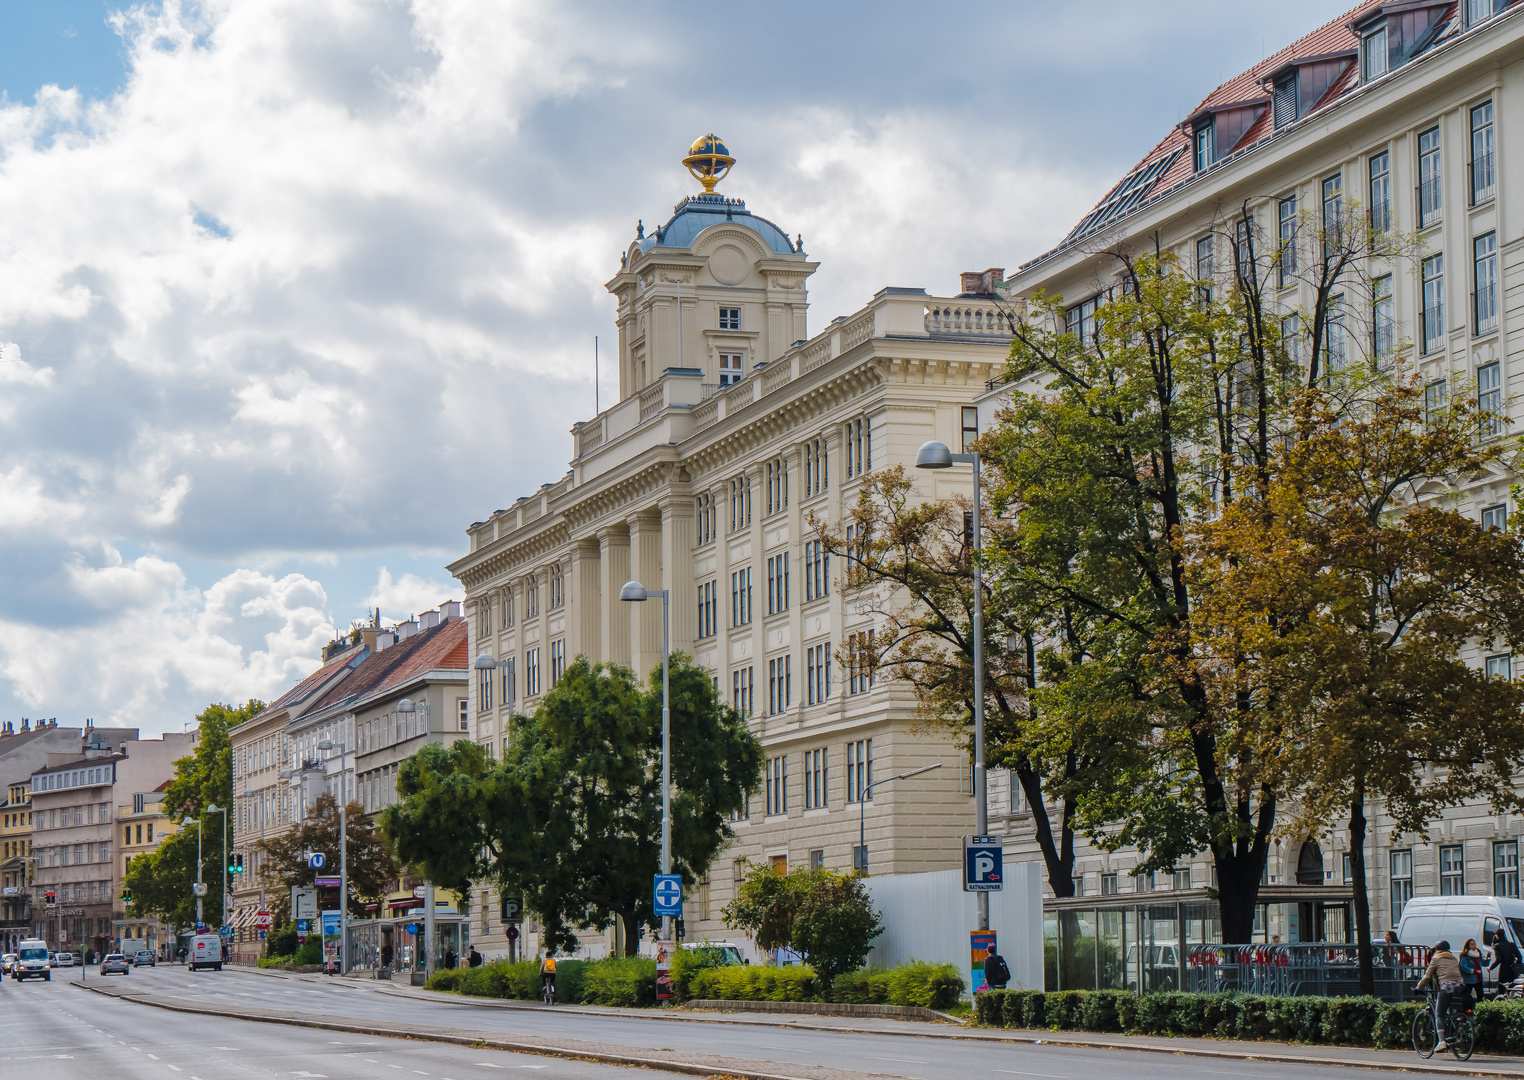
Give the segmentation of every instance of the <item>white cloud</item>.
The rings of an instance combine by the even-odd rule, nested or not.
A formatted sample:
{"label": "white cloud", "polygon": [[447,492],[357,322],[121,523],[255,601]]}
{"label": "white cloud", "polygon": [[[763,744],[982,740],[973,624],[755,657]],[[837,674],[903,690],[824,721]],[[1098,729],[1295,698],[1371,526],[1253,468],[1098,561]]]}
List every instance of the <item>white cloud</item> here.
{"label": "white cloud", "polygon": [[446,600],[460,597],[462,592],[459,584],[428,581],[412,573],[405,573],[395,580],[388,568],[381,566],[376,585],[366,600],[366,606],[371,609],[380,608],[383,622],[403,621],[422,612],[433,609]]}

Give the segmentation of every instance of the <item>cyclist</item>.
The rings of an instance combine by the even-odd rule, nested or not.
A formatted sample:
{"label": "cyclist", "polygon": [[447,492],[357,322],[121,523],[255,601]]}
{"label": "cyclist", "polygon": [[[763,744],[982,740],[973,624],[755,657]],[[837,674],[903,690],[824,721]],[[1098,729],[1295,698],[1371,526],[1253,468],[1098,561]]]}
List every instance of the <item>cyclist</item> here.
{"label": "cyclist", "polygon": [[540,967],[540,972],[542,980],[542,992],[546,1001],[554,1001],[556,962],[553,952],[548,951],[542,960]]}
{"label": "cyclist", "polygon": [[1443,939],[1436,942],[1429,965],[1414,990],[1422,991],[1432,982],[1437,989],[1434,1007],[1434,1017],[1437,1040],[1435,1052],[1444,1051],[1448,1047],[1444,1026],[1444,1019],[1453,996],[1465,990],[1465,985],[1461,967],[1456,957],[1450,950],[1449,942]]}

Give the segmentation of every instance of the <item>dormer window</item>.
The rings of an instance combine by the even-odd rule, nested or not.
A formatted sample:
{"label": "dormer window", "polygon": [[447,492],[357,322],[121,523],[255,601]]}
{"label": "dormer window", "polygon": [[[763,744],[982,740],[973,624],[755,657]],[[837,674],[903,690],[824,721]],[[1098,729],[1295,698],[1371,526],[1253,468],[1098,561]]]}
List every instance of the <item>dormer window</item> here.
{"label": "dormer window", "polygon": [[1362,39],[1362,71],[1364,81],[1371,81],[1386,73],[1389,66],[1388,38],[1386,25],[1382,24],[1371,32],[1364,35]]}
{"label": "dormer window", "polygon": [[1208,117],[1196,126],[1194,132],[1194,171],[1199,172],[1205,171],[1212,163],[1214,157],[1213,122],[1212,118]]}
{"label": "dormer window", "polygon": [[1298,106],[1297,73],[1295,68],[1274,82],[1273,91],[1273,126],[1278,129],[1295,121],[1299,114]]}
{"label": "dormer window", "polygon": [[1466,6],[1467,12],[1467,26],[1473,26],[1491,19],[1505,8],[1508,0],[1467,0]]}

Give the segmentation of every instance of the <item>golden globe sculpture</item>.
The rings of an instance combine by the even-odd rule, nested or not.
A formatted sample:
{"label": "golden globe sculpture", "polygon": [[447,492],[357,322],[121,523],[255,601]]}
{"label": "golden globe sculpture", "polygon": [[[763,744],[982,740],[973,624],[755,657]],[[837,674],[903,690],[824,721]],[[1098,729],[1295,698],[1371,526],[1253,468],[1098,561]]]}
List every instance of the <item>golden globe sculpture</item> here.
{"label": "golden globe sculpture", "polygon": [[709,133],[696,140],[690,148],[688,156],[683,159],[683,163],[694,177],[702,183],[706,193],[713,193],[717,182],[724,177],[735,163],[722,140],[713,133]]}

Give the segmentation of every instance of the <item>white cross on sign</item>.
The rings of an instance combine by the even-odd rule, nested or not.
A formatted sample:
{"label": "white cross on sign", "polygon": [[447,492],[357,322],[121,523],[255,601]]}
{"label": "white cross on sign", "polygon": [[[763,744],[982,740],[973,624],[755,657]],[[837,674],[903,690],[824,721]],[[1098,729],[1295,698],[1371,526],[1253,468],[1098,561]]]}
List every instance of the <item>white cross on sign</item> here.
{"label": "white cross on sign", "polygon": [[655,914],[659,916],[681,916],[682,904],[681,878],[677,875],[655,875],[654,904]]}

